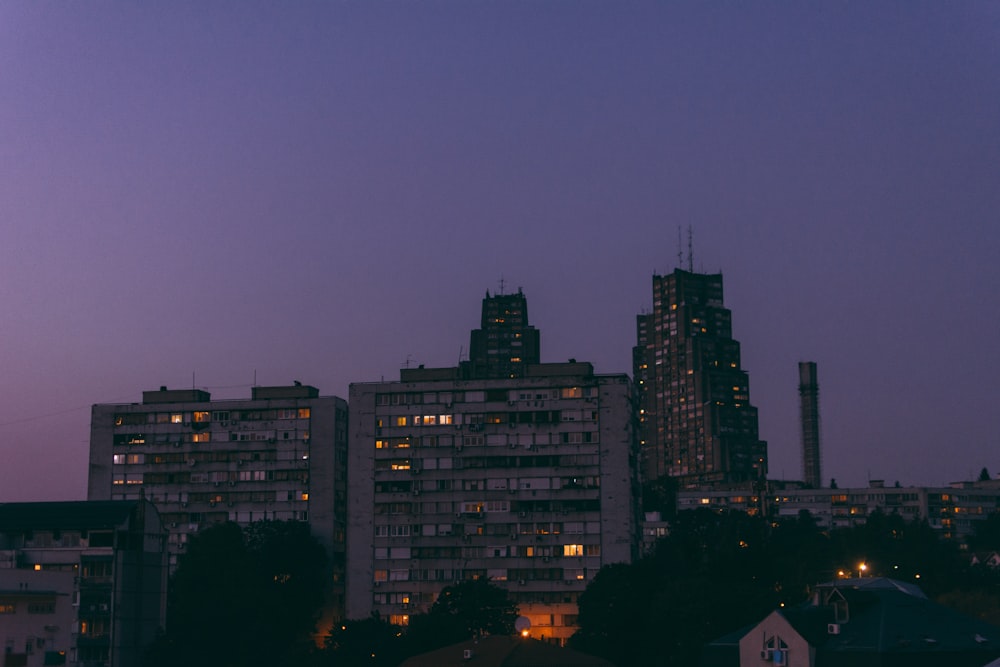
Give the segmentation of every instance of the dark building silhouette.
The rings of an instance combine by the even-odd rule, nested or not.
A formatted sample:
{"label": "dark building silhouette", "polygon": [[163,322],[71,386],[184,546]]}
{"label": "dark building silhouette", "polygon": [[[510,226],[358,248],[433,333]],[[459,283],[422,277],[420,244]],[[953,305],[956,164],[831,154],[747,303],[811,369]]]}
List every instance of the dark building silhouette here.
{"label": "dark building silhouette", "polygon": [[815,362],[799,362],[799,382],[800,408],[802,435],[803,481],[812,488],[818,488],[822,485],[821,468],[820,433],[819,402],[818,398],[819,390],[817,376],[817,366]]}
{"label": "dark building silhouette", "polygon": [[653,275],[653,311],[637,317],[637,345],[633,352],[634,375],[639,397],[643,479],[653,480],[665,475],[676,478],[680,487],[741,485],[763,479],[767,464],[766,443],[759,439],[757,409],[750,404],[748,374],[741,368],[739,343],[732,338],[731,312],[724,307],[722,274],[701,274],[678,269],[666,276]]}
{"label": "dark building silhouette", "polygon": [[529,325],[526,298],[519,289],[516,294],[501,294],[492,296],[487,292],[482,304],[481,329],[472,330],[467,375],[479,378],[510,378],[523,377],[526,365],[540,363],[540,335],[537,329]]}

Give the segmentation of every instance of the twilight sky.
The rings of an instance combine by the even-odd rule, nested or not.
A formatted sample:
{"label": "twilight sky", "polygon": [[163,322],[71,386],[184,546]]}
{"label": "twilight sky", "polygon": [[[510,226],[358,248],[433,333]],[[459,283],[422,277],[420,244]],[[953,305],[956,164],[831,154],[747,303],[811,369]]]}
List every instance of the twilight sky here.
{"label": "twilight sky", "polygon": [[434,2],[33,2],[0,2],[0,501],[84,499],[91,403],[140,401],[142,390],[200,386],[217,398],[249,397],[251,384],[308,383],[345,398],[349,382],[394,379],[405,362],[453,366],[467,347],[485,290],[524,288],[532,321],[542,332],[542,361],[589,360],[599,372],[630,373],[636,313],[651,307],[651,276],[678,266],[678,226],[694,228],[694,269],[722,273],[774,478],[800,477],[797,361],[814,360],[819,366],[824,474],[844,487],[878,479],[938,485],[1000,468],[1000,3],[992,2]]}

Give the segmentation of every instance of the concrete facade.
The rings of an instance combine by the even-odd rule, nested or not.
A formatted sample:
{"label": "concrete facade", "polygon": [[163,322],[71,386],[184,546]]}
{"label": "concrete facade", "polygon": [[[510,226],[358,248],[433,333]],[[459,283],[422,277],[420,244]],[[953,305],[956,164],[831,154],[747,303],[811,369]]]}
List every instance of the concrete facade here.
{"label": "concrete facade", "polygon": [[835,489],[780,488],[780,482],[769,482],[770,489],[758,497],[751,492],[737,491],[683,491],[678,493],[678,510],[702,508],[745,511],[756,514],[762,506],[767,515],[775,518],[794,517],[804,510],[809,512],[821,528],[833,528],[863,525],[869,515],[877,511],[887,514],[898,514],[908,521],[925,519],[943,538],[962,540],[973,532],[976,521],[984,520],[1000,508],[1000,486],[993,482],[961,482],[945,487],[888,486],[874,479],[868,487]]}
{"label": "concrete facade", "polygon": [[739,343],[732,338],[731,312],[724,307],[721,274],[700,274],[678,269],[666,276],[653,275],[653,311],[637,316],[637,344],[633,351],[634,376],[639,397],[643,480],[653,481],[666,475],[676,479],[680,488],[750,486],[764,478],[767,471],[767,445],[759,439],[757,411],[750,402],[748,373],[741,368]]}
{"label": "concrete facade", "polygon": [[507,589],[532,624],[532,635],[562,642],[576,630],[577,598],[603,565],[635,559],[639,545],[638,484],[631,383],[626,375],[595,375],[589,363],[527,365],[519,378],[469,378],[459,368],[402,370],[400,382],[353,384],[350,390],[350,488],[347,565],[347,617],[364,618],[374,612],[405,626],[410,614],[426,611],[445,587],[461,581],[485,578]]}
{"label": "concrete facade", "polygon": [[331,559],[333,587],[328,620],[342,616],[346,496],[347,403],[339,397],[321,397],[315,387],[296,385],[284,387],[253,387],[251,399],[212,400],[207,391],[162,389],[143,393],[143,403],[94,405],[92,410],[88,499],[149,499],[157,506],[168,533],[168,548],[171,570],[185,549],[188,539],[202,527],[227,520],[243,525],[262,519],[308,521],[313,536],[323,545]]}
{"label": "concrete facade", "polygon": [[88,502],[8,503],[0,505],[0,646],[4,646],[4,664],[30,667],[45,665],[67,665],[71,667],[124,667],[141,664],[142,654],[165,622],[167,569],[164,531],[154,507],[146,501],[118,502]]}

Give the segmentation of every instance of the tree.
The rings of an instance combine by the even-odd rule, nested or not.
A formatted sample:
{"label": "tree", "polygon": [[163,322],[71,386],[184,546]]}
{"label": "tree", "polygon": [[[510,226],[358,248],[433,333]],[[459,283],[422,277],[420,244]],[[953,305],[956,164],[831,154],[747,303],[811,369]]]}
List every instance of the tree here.
{"label": "tree", "polygon": [[444,589],[426,614],[411,616],[407,634],[408,652],[412,655],[481,635],[512,635],[515,631],[514,625],[518,615],[518,609],[505,590],[483,579],[462,582]]}
{"label": "tree", "polygon": [[989,472],[987,468],[983,467],[980,472],[978,479],[981,482],[986,481],[990,481],[991,477]]}
{"label": "tree", "polygon": [[287,656],[307,640],[324,597],[325,551],[310,534],[306,524],[269,521],[253,524],[245,530],[233,522],[217,524],[198,533],[189,543],[170,582],[166,632],[147,655],[147,663],[152,666],[182,664],[208,667],[281,665]]}
{"label": "tree", "polygon": [[331,657],[330,663],[340,667],[396,667],[406,656],[402,628],[391,624],[375,613],[371,617],[360,620],[350,620],[343,623],[331,634],[326,643],[327,650]]}

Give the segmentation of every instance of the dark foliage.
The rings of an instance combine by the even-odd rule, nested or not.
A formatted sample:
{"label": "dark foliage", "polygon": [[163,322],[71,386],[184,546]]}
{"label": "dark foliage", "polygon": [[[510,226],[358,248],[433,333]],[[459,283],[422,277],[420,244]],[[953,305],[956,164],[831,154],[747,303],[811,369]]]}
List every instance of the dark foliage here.
{"label": "dark foliage", "polygon": [[324,599],[325,552],[303,523],[268,521],[251,525],[245,531],[233,523],[218,524],[200,532],[189,544],[170,583],[168,598],[168,628],[147,655],[147,664],[153,667],[181,664],[212,667],[301,664],[310,652],[309,640],[318,610]]}
{"label": "dark foliage", "polygon": [[336,628],[326,642],[327,654],[327,664],[332,664],[338,667],[394,667],[407,657],[402,628],[391,624],[376,614],[366,619],[347,621]]}
{"label": "dark foliage", "polygon": [[[806,599],[815,584],[844,576],[858,576],[861,562],[865,564],[864,576],[885,576],[919,584],[929,596],[964,612],[988,620],[1000,617],[1000,573],[985,568],[971,569],[953,543],[940,540],[926,522],[907,522],[897,515],[871,514],[863,526],[822,532],[807,511],[792,519],[770,522],[741,512],[723,513],[698,510],[681,512],[672,523],[670,535],[659,542],[653,554],[632,565],[612,565],[601,570],[579,600],[580,630],[571,640],[572,647],[627,665],[697,664],[703,644],[758,621],[782,604],[798,604]],[[993,527],[983,524],[981,541],[993,543]]]}
{"label": "dark foliage", "polygon": [[409,655],[417,654],[480,635],[510,635],[515,633],[514,624],[518,615],[518,608],[509,598],[506,591],[484,579],[463,582],[445,588],[427,613],[411,616],[406,635]]}

